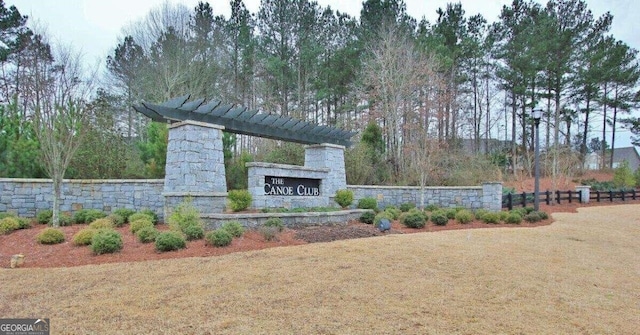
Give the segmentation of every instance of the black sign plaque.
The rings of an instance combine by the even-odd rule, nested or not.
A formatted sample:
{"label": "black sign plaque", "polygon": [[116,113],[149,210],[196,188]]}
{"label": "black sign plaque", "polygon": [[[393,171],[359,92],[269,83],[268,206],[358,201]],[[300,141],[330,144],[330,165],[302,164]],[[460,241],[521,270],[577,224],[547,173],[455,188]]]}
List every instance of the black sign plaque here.
{"label": "black sign plaque", "polygon": [[265,181],[264,190],[266,195],[281,196],[320,196],[320,179],[300,178],[281,177],[271,176],[265,176]]}

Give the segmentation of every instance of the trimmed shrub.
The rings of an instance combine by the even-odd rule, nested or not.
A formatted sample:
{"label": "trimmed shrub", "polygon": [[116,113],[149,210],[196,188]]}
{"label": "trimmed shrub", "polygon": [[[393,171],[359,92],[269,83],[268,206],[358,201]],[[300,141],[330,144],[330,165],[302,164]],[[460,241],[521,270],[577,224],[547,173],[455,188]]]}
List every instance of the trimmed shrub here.
{"label": "trimmed shrub", "polygon": [[437,210],[432,213],[431,217],[431,221],[436,225],[438,225],[443,226],[447,224],[449,219],[448,218],[446,214],[443,210]]}
{"label": "trimmed shrub", "polygon": [[112,228],[114,227],[113,221],[111,219],[107,218],[102,218],[94,221],[89,224],[89,227],[93,229],[97,229]]}
{"label": "trimmed shrub", "polygon": [[107,216],[103,211],[95,209],[81,209],[83,210],[76,211],[73,216],[71,222],[75,224],[81,224],[90,223],[98,219],[103,218]]}
{"label": "trimmed shrub", "polygon": [[183,235],[176,231],[168,231],[159,233],[155,240],[155,246],[156,250],[162,252],[178,250],[186,247],[186,241]]}
{"label": "trimmed shrub", "polygon": [[532,212],[524,216],[523,219],[528,222],[533,223],[548,219],[548,215],[546,212],[538,211],[532,211]]}
{"label": "trimmed shrub", "polygon": [[7,234],[8,234],[13,231],[16,230],[20,229],[20,222],[18,218],[14,217],[7,217],[0,220],[0,235]]}
{"label": "trimmed shrub", "polygon": [[168,219],[169,226],[174,230],[183,231],[187,227],[191,225],[196,225],[202,227],[202,223],[200,219],[200,214],[198,209],[192,204],[190,200],[185,200],[178,205],[171,214]]}
{"label": "trimmed shrub", "polygon": [[455,216],[455,220],[461,224],[467,224],[473,221],[474,217],[473,212],[472,214],[469,210],[463,209],[459,211],[458,211]]}
{"label": "trimmed shrub", "polygon": [[65,238],[64,234],[61,230],[54,228],[46,228],[40,232],[36,237],[36,242],[43,244],[56,244],[64,242]]}
{"label": "trimmed shrub", "polygon": [[455,216],[458,211],[456,208],[448,208],[444,210],[445,214],[446,215],[448,219],[455,219]]}
{"label": "trimmed shrub", "polygon": [[474,213],[476,219],[482,221],[485,214],[489,213],[489,211],[485,209],[476,209]]}
{"label": "trimmed shrub", "polygon": [[228,192],[229,206],[233,212],[241,211],[247,209],[251,205],[252,197],[248,190],[232,190]]}
{"label": "trimmed shrub", "polygon": [[59,225],[62,226],[71,226],[72,224],[72,218],[71,216],[67,214],[61,213],[59,217]]}
{"label": "trimmed shrub", "polygon": [[16,217],[16,215],[10,212],[0,212],[0,220],[8,217]]}
{"label": "trimmed shrub", "polygon": [[194,240],[201,239],[204,237],[204,230],[202,226],[203,225],[199,225],[193,224],[183,228],[182,231],[186,237],[187,240],[190,241]]}
{"label": "trimmed shrub", "polygon": [[439,206],[435,204],[429,204],[425,207],[425,211],[433,212],[438,210],[439,208]]}
{"label": "trimmed shrub", "polygon": [[145,213],[139,212],[138,212],[129,216],[128,221],[128,223],[132,223],[133,222],[141,219],[149,221],[153,223],[153,218],[149,215]]}
{"label": "trimmed shrub", "polygon": [[358,201],[357,208],[362,209],[371,209],[375,211],[377,211],[377,200],[374,198],[370,197],[366,197],[364,198],[363,198]]}
{"label": "trimmed shrub", "polygon": [[384,211],[379,213],[374,217],[374,226],[378,227],[380,223],[380,220],[384,218],[390,220],[388,221],[393,221],[393,218],[391,214],[387,212]]}
{"label": "trimmed shrub", "polygon": [[359,219],[360,222],[367,224],[373,224],[376,214],[372,211],[363,212]]}
{"label": "trimmed shrub", "polygon": [[501,221],[505,222],[507,219],[510,213],[511,212],[505,211],[499,211],[501,212],[497,212],[499,213],[500,221]]}
{"label": "trimmed shrub", "polygon": [[224,230],[228,232],[234,237],[241,237],[244,232],[244,227],[237,221],[229,221],[231,222],[227,222],[223,223],[220,229]]}
{"label": "trimmed shrub", "polygon": [[36,215],[36,219],[39,224],[48,224],[51,222],[53,215],[53,211],[51,210],[41,210],[43,211],[39,211]]}
{"label": "trimmed shrub", "polygon": [[126,222],[126,218],[119,214],[118,214],[113,213],[106,217],[109,219],[110,219],[115,227],[121,227],[125,225],[127,221]]}
{"label": "trimmed shrub", "polygon": [[353,191],[345,189],[337,190],[334,200],[340,207],[345,208],[349,207],[353,202],[354,200],[354,195]]}
{"label": "trimmed shrub", "polygon": [[407,212],[414,208],[416,208],[416,205],[412,203],[404,203],[402,204],[401,204],[399,209],[403,212]]}
{"label": "trimmed shrub", "polygon": [[129,230],[130,228],[131,233],[135,234],[141,229],[145,227],[154,227],[153,223],[152,222],[146,214],[144,218],[140,218],[136,220],[131,222],[130,225]]}
{"label": "trimmed shrub", "polygon": [[231,244],[233,238],[232,234],[228,231],[223,229],[216,229],[218,230],[211,231],[206,234],[206,238],[207,244],[217,247],[222,247],[227,246]]}
{"label": "trimmed shrub", "polygon": [[412,228],[422,228],[426,225],[426,220],[424,215],[421,211],[413,210],[402,214],[401,217],[401,223],[407,227]]}
{"label": "trimmed shrub", "polygon": [[78,246],[84,246],[89,245],[92,243],[92,239],[96,231],[95,229],[89,228],[84,228],[77,232],[73,237],[73,243]]}
{"label": "trimmed shrub", "polygon": [[147,243],[154,242],[159,233],[159,232],[153,225],[151,226],[146,226],[140,229],[136,232],[136,236],[141,243]]}
{"label": "trimmed shrub", "polygon": [[485,223],[488,224],[496,224],[500,223],[500,213],[498,212],[488,212],[483,215],[481,220]]}
{"label": "trimmed shrub", "polygon": [[520,224],[522,221],[522,217],[519,213],[513,212],[504,212],[509,214],[507,216],[504,220],[505,223],[510,224]]}
{"label": "trimmed shrub", "polygon": [[114,210],[112,213],[112,215],[117,215],[121,216],[124,220],[125,224],[129,222],[129,217],[137,212],[133,209],[125,208],[121,208]]}
{"label": "trimmed shrub", "polygon": [[262,226],[258,227],[258,232],[262,235],[266,242],[267,241],[277,240],[277,237],[279,230],[277,227],[269,226]]}
{"label": "trimmed shrub", "polygon": [[158,224],[159,220],[159,218],[157,214],[153,211],[151,209],[145,208],[141,210],[140,213],[144,214],[152,218],[152,222],[154,225]]}
{"label": "trimmed shrub", "polygon": [[273,227],[275,228],[280,232],[284,230],[284,226],[283,222],[281,218],[273,217],[268,219],[267,219],[265,223],[264,224],[265,227]]}
{"label": "trimmed shrub", "polygon": [[384,212],[389,213],[392,218],[392,220],[397,220],[403,212],[399,209],[395,207],[391,206],[386,208],[385,208]]}
{"label": "trimmed shrub", "polygon": [[30,220],[23,218],[17,217],[16,219],[18,220],[19,224],[19,229],[26,229],[31,228],[31,224]]}
{"label": "trimmed shrub", "polygon": [[112,229],[107,228],[105,229],[98,229],[93,236],[91,242],[91,249],[95,255],[110,253],[115,253],[123,248],[123,242],[122,237],[120,233]]}

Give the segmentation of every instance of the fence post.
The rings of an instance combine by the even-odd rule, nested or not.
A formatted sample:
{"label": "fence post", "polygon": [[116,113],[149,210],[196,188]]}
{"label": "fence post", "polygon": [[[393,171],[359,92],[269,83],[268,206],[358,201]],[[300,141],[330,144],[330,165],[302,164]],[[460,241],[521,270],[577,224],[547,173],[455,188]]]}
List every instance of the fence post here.
{"label": "fence post", "polygon": [[561,202],[560,195],[560,191],[558,190],[556,190],[556,200],[557,204],[560,204]]}
{"label": "fence post", "polygon": [[632,189],[632,199],[635,200],[636,200],[636,193],[635,189]]}
{"label": "fence post", "polygon": [[609,190],[609,196],[610,202],[613,202],[613,191],[611,190]]}
{"label": "fence post", "polygon": [[622,189],[624,190],[621,190],[621,198],[624,203],[625,200],[626,190]]}
{"label": "fence post", "polygon": [[600,202],[601,200],[601,195],[600,190],[597,190],[596,192],[597,198],[597,202]]}
{"label": "fence post", "polygon": [[522,207],[526,207],[526,192],[523,192],[521,195],[521,203]]}
{"label": "fence post", "polygon": [[551,192],[548,190],[547,189],[545,193],[546,197],[546,204],[549,205],[550,205],[551,199]]}
{"label": "fence post", "polygon": [[573,195],[571,190],[570,190],[566,193],[568,193],[568,197],[569,203],[573,203],[572,202]]}
{"label": "fence post", "polygon": [[508,193],[507,196],[507,206],[510,211],[513,209],[513,193]]}
{"label": "fence post", "polygon": [[587,185],[578,185],[580,186],[576,186],[576,191],[579,192],[580,196],[580,202],[583,203],[589,203],[590,197],[590,189],[591,187]]}

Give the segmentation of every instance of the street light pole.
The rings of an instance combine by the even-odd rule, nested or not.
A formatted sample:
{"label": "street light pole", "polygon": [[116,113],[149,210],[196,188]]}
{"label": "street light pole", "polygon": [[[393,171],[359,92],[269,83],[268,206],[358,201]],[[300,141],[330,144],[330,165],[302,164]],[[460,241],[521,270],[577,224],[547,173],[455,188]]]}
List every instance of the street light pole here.
{"label": "street light pole", "polygon": [[540,177],[539,156],[539,126],[540,120],[542,116],[542,110],[538,109],[532,110],[532,116],[534,121],[535,131],[535,173],[534,196],[534,210],[539,212],[539,181]]}

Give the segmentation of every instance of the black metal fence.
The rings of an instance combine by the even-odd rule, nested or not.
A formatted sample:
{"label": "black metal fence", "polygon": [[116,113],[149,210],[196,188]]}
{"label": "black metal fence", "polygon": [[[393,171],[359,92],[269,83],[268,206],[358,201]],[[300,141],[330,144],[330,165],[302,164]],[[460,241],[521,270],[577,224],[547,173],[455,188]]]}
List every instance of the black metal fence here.
{"label": "black metal fence", "polygon": [[[628,190],[590,191],[589,196],[589,201],[601,202],[606,201],[612,202],[615,200],[627,201],[628,200],[637,200],[639,193],[634,189]],[[571,203],[575,202],[582,203],[582,191],[559,191],[552,192],[548,190],[539,194],[540,203],[545,203],[549,206],[552,202],[560,205],[563,201]],[[503,195],[502,202],[502,207],[510,210],[514,207],[520,206],[525,207],[529,204],[533,204],[535,199],[535,193],[531,192],[525,192],[521,193],[510,193]]]}

